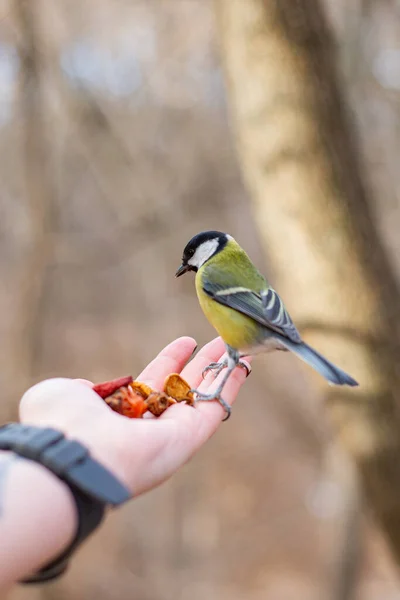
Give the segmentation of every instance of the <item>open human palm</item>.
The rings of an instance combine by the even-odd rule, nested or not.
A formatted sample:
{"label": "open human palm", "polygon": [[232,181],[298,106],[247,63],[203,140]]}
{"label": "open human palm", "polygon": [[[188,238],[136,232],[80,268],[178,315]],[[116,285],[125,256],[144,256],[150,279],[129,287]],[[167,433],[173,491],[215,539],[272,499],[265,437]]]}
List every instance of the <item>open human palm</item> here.
{"label": "open human palm", "polygon": [[[195,409],[183,403],[173,405],[158,418],[129,419],[112,411],[91,388],[93,384],[87,381],[57,378],[44,381],[30,388],[22,398],[20,406],[20,422],[57,428],[69,436],[87,445],[92,455],[107,467],[129,487],[135,496],[156,486],[169,477],[181,466],[207,441],[220,425],[225,412],[218,402],[197,403]],[[224,345],[220,337],[204,346],[189,363],[197,343],[190,337],[181,337],[165,347],[137,378],[154,389],[161,390],[166,376],[177,371],[193,387],[204,393],[212,392],[218,384],[222,374],[216,379],[209,377],[202,379],[203,369],[211,363],[221,360],[224,354]],[[245,370],[236,368],[224,389],[224,399],[231,405],[246,377]]]}

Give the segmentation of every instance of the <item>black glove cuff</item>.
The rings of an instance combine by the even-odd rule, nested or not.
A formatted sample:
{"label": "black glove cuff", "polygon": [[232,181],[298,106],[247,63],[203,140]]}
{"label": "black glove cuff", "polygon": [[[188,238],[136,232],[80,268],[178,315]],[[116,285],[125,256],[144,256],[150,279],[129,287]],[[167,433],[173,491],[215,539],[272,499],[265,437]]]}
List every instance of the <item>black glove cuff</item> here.
{"label": "black glove cuff", "polygon": [[108,504],[116,506],[121,504],[131,498],[130,491],[113,475],[99,463],[90,457],[89,451],[83,445],[76,441],[66,439],[63,433],[51,428],[43,428],[12,423],[0,427],[0,450],[7,450],[12,451],[18,455],[42,464],[67,484],[71,491],[75,500],[78,517],[78,525],[75,537],[71,544],[59,557],[30,577],[22,581],[22,583],[41,583],[59,577],[67,568],[70,557],[78,547],[97,527],[104,517],[105,509]]}

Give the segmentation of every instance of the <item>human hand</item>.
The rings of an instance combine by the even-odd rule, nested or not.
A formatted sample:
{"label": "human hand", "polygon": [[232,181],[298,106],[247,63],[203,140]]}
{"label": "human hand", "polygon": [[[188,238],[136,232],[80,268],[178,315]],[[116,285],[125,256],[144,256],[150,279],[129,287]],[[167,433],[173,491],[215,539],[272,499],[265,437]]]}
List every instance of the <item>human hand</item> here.
{"label": "human hand", "polygon": [[[93,456],[126,484],[135,496],[156,486],[169,477],[193,455],[211,436],[219,426],[225,413],[219,402],[198,402],[194,408],[182,403],[175,404],[158,418],[129,419],[112,411],[91,388],[92,384],[88,381],[57,378],[44,381],[30,388],[23,396],[20,406],[20,418],[23,423],[42,426],[50,426],[63,431],[68,437],[76,439],[86,445]],[[193,387],[204,393],[210,393],[218,385],[223,373],[216,379],[209,376],[202,380],[202,371],[209,363],[221,360],[225,347],[219,337],[202,348],[192,361],[186,364],[195,349],[195,342],[192,338],[182,337],[169,344],[143,371],[137,378],[154,389],[161,390],[166,376],[177,371]],[[224,388],[223,397],[231,405],[246,377],[244,369],[236,368]]]}

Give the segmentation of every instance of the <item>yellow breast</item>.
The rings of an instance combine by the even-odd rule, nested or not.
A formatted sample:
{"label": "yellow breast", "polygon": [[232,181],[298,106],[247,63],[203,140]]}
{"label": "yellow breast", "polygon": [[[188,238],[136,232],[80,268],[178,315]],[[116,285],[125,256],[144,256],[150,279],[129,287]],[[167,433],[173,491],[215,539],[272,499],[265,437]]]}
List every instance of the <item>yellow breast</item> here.
{"label": "yellow breast", "polygon": [[260,326],[252,319],[235,310],[221,304],[212,299],[202,290],[200,274],[196,274],[196,290],[200,305],[207,319],[225,342],[232,347],[239,350],[247,350],[257,345],[260,331]]}

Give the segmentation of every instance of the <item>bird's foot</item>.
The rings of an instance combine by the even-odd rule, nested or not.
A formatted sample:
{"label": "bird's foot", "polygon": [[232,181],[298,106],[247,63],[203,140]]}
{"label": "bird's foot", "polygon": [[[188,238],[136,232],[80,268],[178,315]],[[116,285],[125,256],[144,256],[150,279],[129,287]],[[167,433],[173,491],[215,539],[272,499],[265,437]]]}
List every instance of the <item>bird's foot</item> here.
{"label": "bird's foot", "polygon": [[[228,367],[228,360],[224,359],[223,361],[219,362],[213,362],[211,363],[203,369],[202,374],[203,380],[209,372],[213,372],[214,378],[217,378],[224,368]],[[246,379],[250,375],[251,371],[250,365],[243,361],[239,360],[237,364],[238,367],[245,369],[246,373]]]}
{"label": "bird's foot", "polygon": [[227,367],[228,363],[227,359],[222,360],[224,361],[218,362],[213,362],[211,363],[203,369],[202,374],[202,378],[205,379],[206,375],[211,372],[213,373],[215,379],[219,374],[220,374],[223,369]]}
{"label": "bird's foot", "polygon": [[222,420],[224,421],[228,420],[231,414],[231,408],[229,404],[224,400],[218,392],[210,394],[204,394],[194,389],[190,392],[195,394],[196,398],[196,402],[199,401],[206,401],[206,402],[210,401],[217,400],[224,409],[226,413],[226,417]]}

